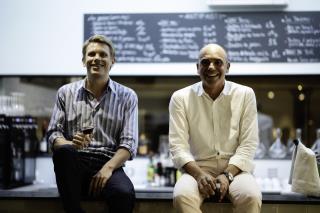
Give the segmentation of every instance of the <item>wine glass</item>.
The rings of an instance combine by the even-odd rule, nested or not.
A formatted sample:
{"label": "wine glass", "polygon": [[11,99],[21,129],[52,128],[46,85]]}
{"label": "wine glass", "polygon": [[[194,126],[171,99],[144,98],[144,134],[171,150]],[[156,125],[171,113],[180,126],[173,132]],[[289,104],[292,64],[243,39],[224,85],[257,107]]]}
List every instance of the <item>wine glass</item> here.
{"label": "wine glass", "polygon": [[93,140],[93,133],[94,127],[93,116],[89,115],[88,117],[82,117],[81,128],[81,132],[86,135],[89,135],[91,139],[92,142]]}

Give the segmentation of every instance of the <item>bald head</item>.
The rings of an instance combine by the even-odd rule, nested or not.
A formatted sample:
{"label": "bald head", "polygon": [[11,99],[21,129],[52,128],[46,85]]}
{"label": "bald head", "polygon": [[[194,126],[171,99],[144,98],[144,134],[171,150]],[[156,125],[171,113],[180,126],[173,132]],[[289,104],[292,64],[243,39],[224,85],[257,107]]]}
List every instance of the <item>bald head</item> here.
{"label": "bald head", "polygon": [[223,57],[225,61],[228,61],[228,59],[226,51],[225,52],[224,48],[217,44],[209,44],[205,46],[200,50],[199,55],[199,59],[203,58],[204,56],[210,54],[208,55],[213,54],[217,54]]}

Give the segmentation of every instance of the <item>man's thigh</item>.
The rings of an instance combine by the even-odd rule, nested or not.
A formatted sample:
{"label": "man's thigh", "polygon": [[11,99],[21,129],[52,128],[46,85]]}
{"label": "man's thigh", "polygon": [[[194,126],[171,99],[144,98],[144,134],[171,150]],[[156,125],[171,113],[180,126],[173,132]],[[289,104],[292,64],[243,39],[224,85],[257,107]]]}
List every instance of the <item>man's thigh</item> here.
{"label": "man's thigh", "polygon": [[198,187],[198,185],[195,179],[190,175],[186,173],[184,173],[178,180],[174,188],[174,195],[173,193],[174,198],[178,196],[182,196],[191,197],[195,198],[201,202],[203,201],[203,198],[200,193]]}
{"label": "man's thigh", "polygon": [[262,198],[261,192],[259,187],[255,179],[252,174],[245,172],[243,172],[235,176],[233,182],[230,184],[229,189],[229,199],[233,202],[237,199],[241,199],[241,197],[248,196],[254,197],[258,197]]}
{"label": "man's thigh", "polygon": [[[121,196],[130,196],[130,197],[135,195],[134,187],[131,181],[124,171],[123,168],[119,168],[115,170],[110,178],[107,182],[104,191],[104,193],[109,194],[110,196],[114,195]],[[109,196],[107,195],[106,195],[107,197]]]}

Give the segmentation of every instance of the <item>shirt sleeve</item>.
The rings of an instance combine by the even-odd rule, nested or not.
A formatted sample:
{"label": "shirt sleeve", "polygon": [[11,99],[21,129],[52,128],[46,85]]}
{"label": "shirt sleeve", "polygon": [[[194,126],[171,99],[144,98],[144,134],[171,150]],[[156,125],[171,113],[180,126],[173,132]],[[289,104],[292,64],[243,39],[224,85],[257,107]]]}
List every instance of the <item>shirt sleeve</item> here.
{"label": "shirt sleeve", "polygon": [[136,155],[138,143],[138,99],[136,94],[132,91],[129,96],[126,104],[124,116],[123,120],[124,122],[123,128],[120,137],[120,143],[119,147],[126,148],[130,153],[130,159],[128,160],[132,160]]}
{"label": "shirt sleeve", "polygon": [[190,146],[188,142],[189,140],[189,127],[186,115],[186,110],[183,104],[183,98],[176,93],[174,93],[171,98],[169,106],[169,147],[173,162],[175,166],[179,169],[183,167],[187,163],[194,160],[194,158],[190,151]]}
{"label": "shirt sleeve", "polygon": [[240,126],[239,145],[234,156],[231,157],[229,163],[236,166],[243,171],[247,172],[251,172],[254,167],[253,160],[256,149],[259,141],[258,132],[257,111],[255,94],[251,88],[246,94],[244,100],[242,113],[240,121]]}
{"label": "shirt sleeve", "polygon": [[63,92],[63,88],[60,88],[57,93],[56,97],[56,101],[54,107],[51,118],[48,128],[47,135],[47,139],[52,149],[55,139],[60,137],[64,138],[65,124],[65,100]]}

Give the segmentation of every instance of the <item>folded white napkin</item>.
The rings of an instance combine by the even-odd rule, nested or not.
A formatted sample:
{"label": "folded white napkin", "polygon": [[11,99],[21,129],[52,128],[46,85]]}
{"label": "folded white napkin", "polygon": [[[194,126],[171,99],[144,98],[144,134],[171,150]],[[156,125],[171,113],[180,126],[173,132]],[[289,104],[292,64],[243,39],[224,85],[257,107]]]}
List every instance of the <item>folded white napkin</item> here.
{"label": "folded white napkin", "polygon": [[290,175],[289,180],[289,184],[292,184],[292,191],[300,193],[307,195],[320,197],[320,179],[316,159],[315,153],[310,149],[306,147],[300,142],[299,142],[295,149],[293,155]]}

